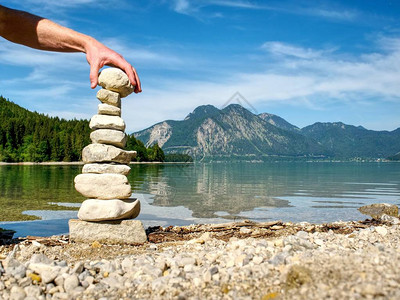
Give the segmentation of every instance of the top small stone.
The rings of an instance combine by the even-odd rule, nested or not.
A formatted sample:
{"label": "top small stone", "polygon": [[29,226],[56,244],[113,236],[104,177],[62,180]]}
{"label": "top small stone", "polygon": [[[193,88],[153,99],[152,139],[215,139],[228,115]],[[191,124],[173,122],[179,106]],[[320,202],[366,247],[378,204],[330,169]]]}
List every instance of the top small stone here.
{"label": "top small stone", "polygon": [[134,86],[130,82],[128,77],[121,69],[117,68],[106,68],[99,73],[98,82],[100,86],[108,90],[119,93],[121,98],[126,97],[134,91]]}

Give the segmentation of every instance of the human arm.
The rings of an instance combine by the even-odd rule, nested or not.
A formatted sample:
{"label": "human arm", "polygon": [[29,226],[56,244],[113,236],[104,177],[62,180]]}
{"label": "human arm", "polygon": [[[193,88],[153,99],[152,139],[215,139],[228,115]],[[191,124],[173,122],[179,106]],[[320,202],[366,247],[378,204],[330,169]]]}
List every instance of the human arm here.
{"label": "human arm", "polygon": [[0,36],[12,42],[24,45],[33,48],[42,50],[62,52],[81,52],[86,53],[86,57],[90,67],[90,79],[92,88],[97,87],[98,76],[98,72],[103,66],[108,65],[117,67],[123,70],[127,75],[131,82],[135,87],[135,93],[141,92],[141,86],[139,78],[136,71],[122,56],[91,37],[68,28],[64,27],[49,20],[29,13],[8,8],[0,5]]}

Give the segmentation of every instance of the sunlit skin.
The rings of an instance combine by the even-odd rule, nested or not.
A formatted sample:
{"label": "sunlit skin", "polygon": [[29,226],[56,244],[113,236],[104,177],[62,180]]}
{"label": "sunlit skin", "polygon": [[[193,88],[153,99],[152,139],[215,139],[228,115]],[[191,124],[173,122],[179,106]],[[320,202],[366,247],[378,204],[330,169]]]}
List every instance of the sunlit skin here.
{"label": "sunlit skin", "polygon": [[135,87],[135,93],[139,93],[142,91],[140,81],[135,68],[124,59],[121,55],[89,36],[64,27],[49,20],[29,13],[8,8],[0,5],[0,36],[12,42],[24,45],[33,48],[41,50],[63,52],[82,52],[86,54],[86,58],[90,66],[90,81],[92,89],[96,87],[98,83],[98,72],[104,65],[117,67],[123,70],[127,75],[130,81]]}

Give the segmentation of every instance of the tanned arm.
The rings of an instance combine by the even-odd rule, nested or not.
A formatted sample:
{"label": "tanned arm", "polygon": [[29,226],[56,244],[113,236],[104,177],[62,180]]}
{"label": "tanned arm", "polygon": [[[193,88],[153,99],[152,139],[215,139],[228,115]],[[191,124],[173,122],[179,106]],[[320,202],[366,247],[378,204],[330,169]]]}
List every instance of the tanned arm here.
{"label": "tanned arm", "polygon": [[42,50],[62,52],[81,52],[86,53],[87,60],[90,66],[90,75],[91,87],[96,88],[98,81],[98,72],[103,66],[108,65],[117,67],[124,70],[131,82],[135,87],[135,93],[141,92],[141,86],[139,78],[136,71],[122,56],[91,37],[62,26],[44,18],[25,12],[4,7],[0,5],[0,36],[12,42],[24,45],[33,48]]}

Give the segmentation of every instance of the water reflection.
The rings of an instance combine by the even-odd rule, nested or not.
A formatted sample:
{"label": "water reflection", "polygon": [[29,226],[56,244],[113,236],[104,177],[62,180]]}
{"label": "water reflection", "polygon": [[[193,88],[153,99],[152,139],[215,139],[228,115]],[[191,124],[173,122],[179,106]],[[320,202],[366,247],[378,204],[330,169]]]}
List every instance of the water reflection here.
{"label": "water reflection", "polygon": [[[183,206],[189,208],[197,218],[212,218],[218,216],[225,218],[246,217],[253,218],[247,212],[253,212],[257,209],[257,218],[271,219],[281,212],[291,212],[293,219],[300,215],[323,222],[328,213],[322,209],[329,209],[331,215],[337,209],[350,209],[354,211],[353,217],[360,217],[355,208],[368,203],[385,201],[398,204],[400,200],[399,178],[400,172],[400,165],[387,163],[383,164],[335,163],[281,163],[240,163],[163,165],[159,166],[151,165],[137,165],[133,166],[131,178],[134,182],[134,188],[136,193],[149,193],[155,196],[153,205],[160,206]],[[312,211],[313,215],[302,213],[303,209]],[[337,210],[345,216],[351,217],[348,213]],[[272,208],[280,208],[277,212],[271,213]],[[336,219],[345,219],[340,215],[335,215]],[[321,211],[321,219],[319,215],[318,207]],[[292,208],[288,210],[283,208]]]}
{"label": "water reflection", "polygon": [[82,201],[83,197],[78,194],[74,189],[73,182],[74,177],[80,172],[80,166],[51,166],[29,165],[2,165],[0,168],[0,208],[1,210],[0,221],[27,220],[38,219],[38,217],[22,214],[24,210],[45,210],[49,209],[54,210],[61,210],[66,208],[50,203],[51,202],[72,202],[77,203]]}
{"label": "water reflection", "polygon": [[[177,224],[180,214],[188,221],[221,219],[249,218],[255,220],[263,220],[278,219],[296,221],[309,221],[318,222],[362,218],[355,208],[365,204],[377,202],[400,203],[400,164],[394,163],[280,163],[225,163],[203,164],[133,164],[129,179],[132,184],[134,193],[142,196],[147,205],[145,213],[147,219],[153,218]],[[48,211],[57,210],[59,218],[68,215],[67,210],[76,215],[77,206],[85,199],[75,191],[73,184],[74,177],[81,172],[81,166],[21,166],[17,165],[7,166],[2,165],[0,169],[0,206],[1,210],[0,221],[27,220],[43,217],[48,219]],[[69,203],[75,203],[75,207],[69,207]]]}

